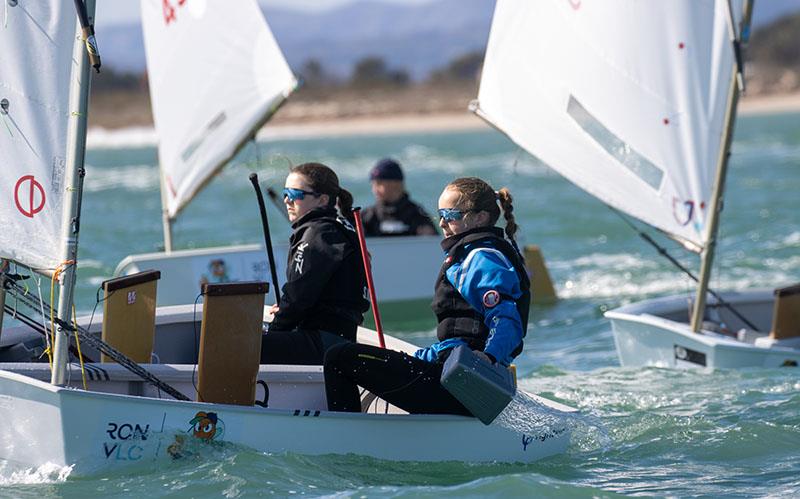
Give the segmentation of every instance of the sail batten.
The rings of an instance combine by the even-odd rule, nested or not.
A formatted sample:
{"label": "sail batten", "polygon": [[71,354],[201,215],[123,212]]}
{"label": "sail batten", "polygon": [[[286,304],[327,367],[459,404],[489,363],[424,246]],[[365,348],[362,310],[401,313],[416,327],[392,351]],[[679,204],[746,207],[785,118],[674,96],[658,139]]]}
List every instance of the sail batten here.
{"label": "sail batten", "polygon": [[[533,155],[600,200],[660,230],[696,250],[705,246],[709,202],[722,135],[728,85],[733,69],[733,50],[727,30],[728,0],[677,0],[673,2],[641,2],[633,0],[580,1],[548,0],[529,2],[522,0],[498,0],[496,7],[479,91],[480,115]],[[734,1],[734,12],[741,11],[741,1]]]}
{"label": "sail batten", "polygon": [[165,208],[169,218],[174,218],[227,162],[272,114],[296,87],[297,83],[255,1],[251,0],[236,2],[235,8],[223,2],[169,2],[171,9],[165,9],[163,0],[141,0],[142,18],[154,123],[159,140],[159,162],[162,170]]}

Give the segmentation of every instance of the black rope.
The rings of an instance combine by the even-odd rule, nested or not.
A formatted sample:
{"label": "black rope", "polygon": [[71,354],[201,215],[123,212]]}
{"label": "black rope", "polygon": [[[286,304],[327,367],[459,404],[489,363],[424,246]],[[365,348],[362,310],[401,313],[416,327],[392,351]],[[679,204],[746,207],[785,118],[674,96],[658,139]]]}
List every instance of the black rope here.
{"label": "black rope", "polygon": [[[4,309],[7,313],[12,314],[14,319],[19,321],[34,331],[46,337],[48,332],[43,325],[38,323],[31,317],[18,310],[16,310],[9,305],[5,305]],[[69,352],[77,359],[83,358],[84,363],[91,362],[95,362],[85,354],[79,353],[75,345],[69,344]]]}
{"label": "black rope", "polygon": [[[147,371],[134,361],[107,343],[91,334],[85,329],[79,326],[77,328],[57,317],[53,317],[45,311],[44,319],[53,321],[63,329],[72,333],[77,331],[79,339],[112,359],[136,375],[178,400],[190,401],[190,399],[174,388]],[[16,295],[22,303],[38,312],[39,303],[32,293],[25,294],[23,289],[15,282],[9,280],[0,275],[0,280],[5,287]],[[44,305],[46,311],[52,309],[50,305],[41,299],[39,299]]]}
{"label": "black rope", "polygon": [[[700,280],[687,268],[671,255],[667,251],[664,247],[661,246],[647,234],[642,231],[637,227],[625,216],[613,207],[606,205],[610,209],[616,214],[641,237],[652,246],[663,256],[675,266],[696,282]],[[715,297],[720,305],[730,310],[733,314],[747,325],[751,330],[758,331],[757,327],[737,310],[729,302],[725,301],[722,297],[709,287],[707,290],[709,294]]]}

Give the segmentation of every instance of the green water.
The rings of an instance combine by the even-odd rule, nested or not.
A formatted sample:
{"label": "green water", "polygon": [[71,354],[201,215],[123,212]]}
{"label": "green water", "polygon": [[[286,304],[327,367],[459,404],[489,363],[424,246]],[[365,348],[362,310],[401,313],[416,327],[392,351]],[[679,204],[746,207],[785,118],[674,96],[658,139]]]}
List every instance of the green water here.
{"label": "green water", "polygon": [[[492,131],[279,141],[250,146],[189,206],[174,228],[178,248],[261,242],[260,223],[248,175],[253,170],[267,183],[282,184],[288,164],[319,160],[333,166],[361,205],[371,202],[367,171],[376,158],[391,154],[404,164],[411,196],[433,211],[440,189],[455,176],[480,175],[497,188],[508,185],[515,196],[515,213],[523,229],[523,242],[540,244],[561,300],[552,306],[533,306],[525,352],[516,360],[521,386],[579,408],[603,428],[577,428],[568,453],[531,465],[431,463],[395,463],[355,457],[316,457],[259,454],[248,449],[222,446],[191,460],[107,476],[59,480],[56,473],[45,469],[15,475],[0,469],[0,495],[20,497],[110,495],[199,497],[277,495],[418,497],[511,496],[594,497],[616,493],[667,496],[783,496],[800,494],[800,372],[795,369],[699,372],[619,368],[605,310],[646,297],[694,291],[692,283],[641,241],[615,214]],[[739,119],[712,286],[720,290],[778,286],[800,281],[800,116],[790,114]],[[154,148],[93,150],[89,152],[81,240],[78,301],[80,311],[92,310],[97,286],[126,254],[153,251],[161,242],[160,201]],[[410,341],[423,344],[433,339],[433,319],[423,306],[419,312],[391,311],[387,329]],[[676,243],[660,239],[686,266],[697,269],[697,256],[683,253]],[[289,230],[271,210],[275,238],[288,237]]]}

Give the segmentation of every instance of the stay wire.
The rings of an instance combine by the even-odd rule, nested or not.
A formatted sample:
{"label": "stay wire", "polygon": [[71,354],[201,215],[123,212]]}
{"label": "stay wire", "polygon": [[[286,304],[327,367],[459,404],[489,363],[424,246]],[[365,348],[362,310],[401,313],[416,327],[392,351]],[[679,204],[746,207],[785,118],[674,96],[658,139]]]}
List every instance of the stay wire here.
{"label": "stay wire", "polygon": [[[84,328],[70,324],[57,317],[46,317],[65,330],[70,332],[76,331],[82,341],[102,353],[109,357],[136,375],[167,393],[177,400],[189,401],[190,399],[180,392],[140,366],[140,365],[109,344],[91,334]],[[16,283],[12,281],[4,280],[8,289],[14,289],[18,293],[21,287]],[[23,303],[35,310],[35,306],[31,305],[32,299],[28,296],[22,296]],[[52,308],[48,303],[48,309]]]}
{"label": "stay wire", "polygon": [[[617,215],[633,230],[643,239],[652,246],[663,256],[675,266],[694,281],[699,283],[699,279],[687,268],[669,253],[664,247],[660,245],[647,234],[641,230],[636,226],[618,210],[606,204],[609,209]],[[719,294],[709,287],[706,291],[716,298],[719,305],[723,306],[729,310],[752,330],[758,331],[757,327],[737,310],[728,302],[722,298]]]}

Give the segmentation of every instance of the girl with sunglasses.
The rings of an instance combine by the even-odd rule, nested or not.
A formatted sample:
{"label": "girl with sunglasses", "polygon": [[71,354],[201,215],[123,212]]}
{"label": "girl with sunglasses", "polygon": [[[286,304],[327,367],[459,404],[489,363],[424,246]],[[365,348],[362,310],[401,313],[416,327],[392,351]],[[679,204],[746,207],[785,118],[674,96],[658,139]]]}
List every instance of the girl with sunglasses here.
{"label": "girl with sunglasses", "polygon": [[342,342],[355,342],[357,327],[363,320],[363,314],[368,308],[365,279],[357,235],[348,217],[352,216],[352,194],[340,187],[338,178],[331,168],[319,163],[307,163],[291,168],[283,192],[284,202],[292,228],[285,283],[282,289],[280,306],[272,306],[274,317],[262,339],[261,364],[276,364],[322,365],[325,350],[334,344]]}
{"label": "girl with sunglasses", "polygon": [[[328,410],[356,412],[361,410],[358,385],[410,413],[470,414],[467,409],[441,386],[440,379],[444,362],[454,347],[465,344],[489,362],[507,365],[521,352],[527,326],[530,297],[530,283],[525,266],[514,239],[517,228],[514,218],[511,194],[504,188],[497,192],[480,178],[459,178],[446,186],[439,199],[440,226],[446,238],[441,243],[445,254],[442,268],[437,278],[432,308],[438,319],[437,334],[438,342],[411,355],[360,344],[346,344],[334,346],[326,353],[324,367]],[[495,226],[502,210],[506,222],[505,231]]]}

